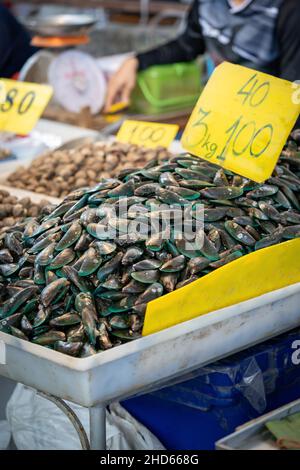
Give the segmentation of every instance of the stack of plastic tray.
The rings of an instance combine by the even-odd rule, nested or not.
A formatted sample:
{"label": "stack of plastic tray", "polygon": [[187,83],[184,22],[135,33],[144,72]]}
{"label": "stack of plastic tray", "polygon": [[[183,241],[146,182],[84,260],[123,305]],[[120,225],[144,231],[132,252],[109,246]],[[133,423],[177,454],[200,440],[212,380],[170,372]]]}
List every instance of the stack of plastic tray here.
{"label": "stack of plastic tray", "polygon": [[193,377],[183,382],[146,395],[128,400],[123,403],[125,407],[130,412],[156,435],[168,449],[213,449],[216,441],[234,431],[236,427],[250,420],[300,397],[300,366],[293,361],[295,341],[300,341],[300,328],[230,357],[200,369],[193,373]]}
{"label": "stack of plastic tray", "polygon": [[132,101],[130,111],[134,113],[140,113],[148,115],[157,115],[180,110],[192,110],[197,101],[202,90],[201,80],[202,72],[202,66],[195,62],[190,62],[186,63],[177,63],[150,67],[146,70],[139,73],[137,80],[137,85],[132,95]]}

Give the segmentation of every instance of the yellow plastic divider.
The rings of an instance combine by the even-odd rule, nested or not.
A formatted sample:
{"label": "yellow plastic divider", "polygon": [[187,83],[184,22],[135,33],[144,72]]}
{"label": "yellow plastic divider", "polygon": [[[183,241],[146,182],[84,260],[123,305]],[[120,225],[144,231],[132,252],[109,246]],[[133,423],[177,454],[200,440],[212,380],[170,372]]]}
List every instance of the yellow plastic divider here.
{"label": "yellow plastic divider", "polygon": [[298,238],[248,254],[214,271],[186,286],[149,303],[147,307],[143,331],[143,337],[177,324],[225,307],[233,305],[281,288],[291,285],[300,281],[300,239]]}

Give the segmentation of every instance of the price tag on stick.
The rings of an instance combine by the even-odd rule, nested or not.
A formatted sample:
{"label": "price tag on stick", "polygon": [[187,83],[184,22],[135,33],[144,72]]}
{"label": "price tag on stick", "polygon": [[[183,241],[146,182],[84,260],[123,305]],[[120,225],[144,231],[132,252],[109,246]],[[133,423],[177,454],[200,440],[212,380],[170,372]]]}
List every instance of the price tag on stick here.
{"label": "price tag on stick", "polygon": [[179,129],[178,125],[158,123],[130,120],[126,120],[122,125],[117,135],[117,141],[125,143],[129,143],[151,148],[155,148],[160,146],[168,148],[171,143],[174,139]]}
{"label": "price tag on stick", "polygon": [[6,79],[0,79],[0,131],[5,131],[25,135],[31,132],[47,105],[51,98],[53,93],[53,88],[48,85],[44,85],[33,83],[22,82]]}
{"label": "price tag on stick", "polygon": [[286,141],[295,124],[300,112],[300,101],[296,97],[295,90],[292,83],[248,68],[224,62],[217,67],[201,95],[194,109],[183,134],[181,141],[184,148],[192,154],[231,170],[236,173],[260,183],[264,181],[270,177]]}

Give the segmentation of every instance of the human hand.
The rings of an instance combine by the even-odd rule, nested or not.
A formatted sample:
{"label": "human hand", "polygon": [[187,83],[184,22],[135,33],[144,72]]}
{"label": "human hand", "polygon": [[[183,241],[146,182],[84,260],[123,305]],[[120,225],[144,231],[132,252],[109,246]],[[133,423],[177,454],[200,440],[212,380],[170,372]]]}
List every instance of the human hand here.
{"label": "human hand", "polygon": [[136,78],[138,67],[138,61],[136,57],[130,57],[124,62],[116,73],[109,80],[105,104],[104,109],[105,112],[108,112],[112,105],[116,103],[116,102],[129,103],[131,93],[135,86],[136,82]]}

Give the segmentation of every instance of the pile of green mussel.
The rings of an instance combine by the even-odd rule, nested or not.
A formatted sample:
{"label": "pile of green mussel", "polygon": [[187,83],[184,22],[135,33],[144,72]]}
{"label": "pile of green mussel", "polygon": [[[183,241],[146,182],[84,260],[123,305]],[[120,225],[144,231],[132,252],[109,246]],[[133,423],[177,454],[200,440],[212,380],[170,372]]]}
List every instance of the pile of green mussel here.
{"label": "pile of green mussel", "polygon": [[[164,161],[151,160],[143,169],[126,169],[116,178],[104,178],[96,186],[78,189],[69,194],[58,206],[50,208],[44,217],[27,219],[3,233],[0,238],[0,331],[72,356],[86,357],[140,337],[147,303],[165,294],[169,293],[246,254],[300,236],[300,131],[293,132],[270,179],[263,184],[259,184],[186,154],[174,156]],[[188,242],[176,233],[175,221],[179,210],[189,214],[188,224],[192,227],[199,216],[196,210],[200,203],[205,207],[200,214],[204,219],[201,242]],[[162,212],[170,210],[170,226],[168,232],[161,219]],[[154,233],[149,234],[149,220],[158,222]]]}

